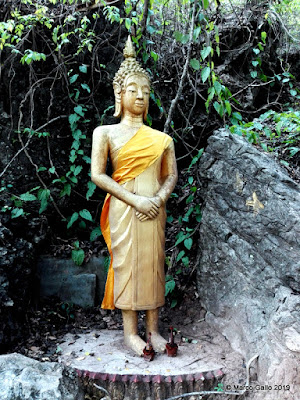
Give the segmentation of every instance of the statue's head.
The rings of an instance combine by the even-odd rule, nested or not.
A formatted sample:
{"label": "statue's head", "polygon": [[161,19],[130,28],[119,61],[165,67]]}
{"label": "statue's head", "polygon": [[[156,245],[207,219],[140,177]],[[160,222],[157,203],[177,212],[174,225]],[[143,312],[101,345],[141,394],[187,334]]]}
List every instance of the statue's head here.
{"label": "statue's head", "polygon": [[[150,78],[148,74],[141,66],[136,59],[136,53],[133,47],[132,41],[129,35],[123,53],[125,58],[120,67],[114,78],[113,83],[114,92],[115,96],[115,111],[114,116],[118,118],[122,115],[123,99],[125,94],[128,87],[134,86],[136,83],[139,87],[140,85],[147,87],[149,92],[150,88]],[[148,111],[148,102],[147,106],[144,111],[143,116],[144,120],[146,120]]]}

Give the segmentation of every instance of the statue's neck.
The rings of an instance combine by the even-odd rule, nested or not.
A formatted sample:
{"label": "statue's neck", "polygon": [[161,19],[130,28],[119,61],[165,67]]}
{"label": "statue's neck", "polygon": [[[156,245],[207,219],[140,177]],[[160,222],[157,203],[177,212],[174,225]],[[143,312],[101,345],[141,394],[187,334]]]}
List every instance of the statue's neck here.
{"label": "statue's neck", "polygon": [[132,115],[125,114],[121,119],[121,124],[134,128],[140,128],[143,124],[143,116],[141,115],[137,116],[130,114]]}

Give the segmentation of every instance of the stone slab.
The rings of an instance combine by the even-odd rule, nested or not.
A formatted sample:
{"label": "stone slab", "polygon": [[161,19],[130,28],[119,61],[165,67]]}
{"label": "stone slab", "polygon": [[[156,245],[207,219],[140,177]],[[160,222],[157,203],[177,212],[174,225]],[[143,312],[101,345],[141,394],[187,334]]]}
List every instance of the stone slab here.
{"label": "stone slab", "polygon": [[101,379],[101,375],[142,376],[147,376],[151,377],[160,376],[185,376],[199,374],[204,374],[202,379],[205,379],[205,374],[213,373],[213,377],[222,376],[222,369],[225,363],[219,358],[210,360],[207,354],[202,353],[202,343],[186,343],[179,345],[177,357],[169,357],[165,354],[156,354],[154,360],[150,362],[134,354],[130,349],[126,348],[123,342],[123,331],[117,330],[102,330],[80,335],[67,334],[64,338],[65,342],[59,345],[62,350],[60,360],[64,364],[70,366],[95,379]]}
{"label": "stone slab", "polygon": [[64,281],[62,283],[59,294],[62,301],[66,301],[71,302],[78,305],[82,307],[86,307],[93,306],[95,302],[96,278],[96,274],[82,274],[78,275],[74,275],[70,276]]}
{"label": "stone slab", "polygon": [[80,267],[76,266],[72,260],[68,259],[59,259],[47,256],[41,256],[38,262],[37,269],[37,273],[40,286],[40,296],[45,297],[56,296],[63,301],[68,301],[83,307],[93,306],[101,303],[103,297],[106,278],[106,274],[105,270],[103,257],[94,257],[86,264]]}

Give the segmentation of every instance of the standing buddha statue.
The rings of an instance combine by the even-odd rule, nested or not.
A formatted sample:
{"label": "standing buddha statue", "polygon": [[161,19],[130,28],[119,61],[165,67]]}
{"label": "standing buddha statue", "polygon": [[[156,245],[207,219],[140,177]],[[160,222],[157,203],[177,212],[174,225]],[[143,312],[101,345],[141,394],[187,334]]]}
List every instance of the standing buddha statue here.
{"label": "standing buddha statue", "polygon": [[[115,98],[115,117],[121,117],[121,121],[117,124],[100,126],[95,129],[93,135],[91,170],[91,179],[99,187],[108,193],[105,199],[102,211],[100,224],[102,233],[107,245],[111,257],[102,308],[107,309],[117,308],[122,310],[125,344],[137,354],[142,356],[146,343],[138,335],[137,323],[139,310],[146,310],[146,337],[151,331],[151,340],[155,352],[164,352],[167,341],[158,332],[159,309],[165,302],[164,246],[165,242],[166,202],[173,190],[177,180],[177,170],[173,139],[166,134],[146,126],[143,122],[147,118],[150,90],[150,77],[136,60],[136,54],[129,36],[123,53],[125,58],[114,78],[113,83]],[[113,171],[112,177],[106,175],[107,157],[111,160]]]}

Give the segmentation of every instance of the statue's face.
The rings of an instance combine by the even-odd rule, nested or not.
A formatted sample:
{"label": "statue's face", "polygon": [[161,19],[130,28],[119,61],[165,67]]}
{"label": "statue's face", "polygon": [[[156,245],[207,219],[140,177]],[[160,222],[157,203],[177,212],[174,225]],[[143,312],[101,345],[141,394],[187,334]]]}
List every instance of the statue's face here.
{"label": "statue's face", "polygon": [[127,77],[124,83],[124,89],[122,95],[122,104],[123,112],[126,110],[130,112],[135,115],[143,115],[148,108],[149,102],[150,88],[148,79],[144,76],[140,74],[132,74]]}

